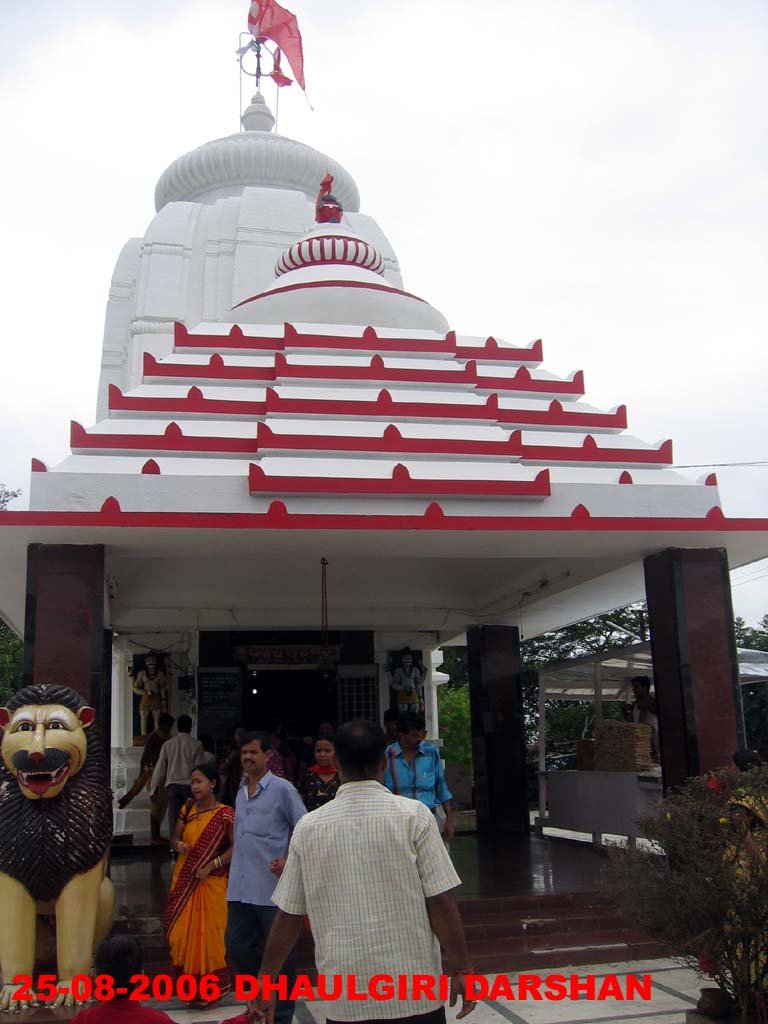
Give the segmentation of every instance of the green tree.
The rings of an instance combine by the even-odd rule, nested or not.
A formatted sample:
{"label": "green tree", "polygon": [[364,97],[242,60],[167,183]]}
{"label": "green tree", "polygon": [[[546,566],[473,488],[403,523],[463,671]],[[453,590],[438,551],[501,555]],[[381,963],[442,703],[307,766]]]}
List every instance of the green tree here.
{"label": "green tree", "polygon": [[23,643],[7,625],[0,618],[0,706],[15,692],[22,687],[23,671]]}
{"label": "green tree", "polygon": [[458,766],[470,774],[472,770],[472,751],[469,700],[469,685],[455,687],[445,684],[438,689],[438,707],[441,736],[443,740],[445,757],[448,762]]}
{"label": "green tree", "polygon": [[741,617],[735,618],[735,626],[736,642],[738,647],[756,650],[768,651],[768,614],[765,614],[756,628],[750,627],[746,625],[745,620]]}
{"label": "green tree", "polygon": [[[4,621],[0,618],[0,704],[4,702],[13,693],[21,687],[23,675],[23,643],[7,625]],[[0,513],[6,509],[7,504],[22,492],[8,489],[4,484],[0,482]]]}
{"label": "green tree", "polygon": [[0,482],[0,511],[4,511],[6,508],[9,502],[17,497],[21,494],[21,490],[12,490],[6,487],[6,485]]}

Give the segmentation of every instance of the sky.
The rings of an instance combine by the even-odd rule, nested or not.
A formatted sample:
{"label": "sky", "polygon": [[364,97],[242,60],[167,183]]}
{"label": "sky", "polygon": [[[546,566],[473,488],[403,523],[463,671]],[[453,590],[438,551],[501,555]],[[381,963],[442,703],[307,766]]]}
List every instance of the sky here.
{"label": "sky", "polygon": [[[587,402],[603,409],[627,403],[630,433],[650,442],[672,437],[676,462],[694,480],[715,468],[726,515],[768,515],[768,465],[733,465],[766,461],[768,280],[765,96],[768,92],[768,7],[757,0],[452,0],[292,0],[304,38],[306,83],[312,110],[296,86],[281,91],[277,129],[334,157],[352,173],[361,192],[362,210],[378,220],[398,255],[407,288],[440,309],[459,333],[500,336],[516,344],[543,337],[546,369],[561,374],[585,370]],[[32,455],[54,465],[68,454],[68,421],[94,422],[105,305],[115,261],[126,239],[143,235],[153,215],[156,179],[178,155],[238,129],[240,85],[235,53],[249,0],[34,0],[0,0],[0,194],[3,198],[2,265],[3,352],[0,379],[0,481],[24,492],[13,507],[24,508]],[[767,561],[734,572],[734,610],[754,624],[768,611]],[[269,83],[264,96],[274,109],[275,90]]]}

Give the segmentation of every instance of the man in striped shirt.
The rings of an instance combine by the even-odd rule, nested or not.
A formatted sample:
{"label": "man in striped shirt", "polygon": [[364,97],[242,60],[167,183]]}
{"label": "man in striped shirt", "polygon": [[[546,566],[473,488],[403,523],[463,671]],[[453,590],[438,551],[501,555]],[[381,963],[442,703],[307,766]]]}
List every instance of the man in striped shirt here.
{"label": "man in striped shirt", "polygon": [[[376,976],[411,980],[417,975],[438,979],[441,974],[440,944],[444,949],[450,975],[451,1006],[461,997],[463,1005],[458,1017],[466,1016],[476,1005],[464,998],[465,977],[470,969],[461,921],[451,890],[461,883],[445,850],[433,815],[420,801],[393,795],[380,782],[386,765],[384,732],[378,725],[360,720],[341,726],[334,741],[342,784],[334,800],[296,823],[285,868],[272,898],[278,909],[269,937],[259,973],[275,978],[300,932],[303,915],[308,914],[313,932],[318,973],[330,981],[333,976],[353,977],[359,993],[376,990]],[[410,1024],[444,1024],[445,1004],[419,998],[410,984],[398,991],[398,986],[386,999],[349,999],[335,1002],[329,1024],[377,1020],[406,1021]],[[250,1005],[253,1013],[263,1019],[268,1005],[260,998]]]}

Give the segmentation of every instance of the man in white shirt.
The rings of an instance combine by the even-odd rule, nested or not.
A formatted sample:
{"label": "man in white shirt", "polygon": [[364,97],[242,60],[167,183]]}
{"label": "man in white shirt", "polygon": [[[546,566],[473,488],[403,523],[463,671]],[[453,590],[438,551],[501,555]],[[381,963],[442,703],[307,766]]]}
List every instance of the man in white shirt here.
{"label": "man in white shirt", "polygon": [[[464,998],[466,975],[471,970],[458,909],[450,890],[461,884],[443,844],[433,815],[421,802],[392,794],[380,783],[386,764],[384,731],[372,722],[358,721],[341,726],[335,737],[336,756],[342,783],[335,799],[296,823],[285,868],[272,898],[278,909],[262,960],[260,974],[276,977],[299,934],[304,914],[308,914],[315,942],[315,958],[319,975],[355,975],[358,991],[367,991],[375,975],[440,977],[442,943],[451,975],[451,1006],[460,995],[463,1005],[459,1018],[467,1015],[476,1005]],[[334,1021],[407,1020],[409,1024],[442,1024],[445,1020],[445,1005],[414,998],[412,989],[387,1000],[340,1001],[333,1004]],[[269,1008],[261,997],[250,1005],[255,1016],[264,1018]]]}
{"label": "man in white shirt", "polygon": [[169,835],[172,835],[182,807],[186,799],[191,796],[190,783],[192,770],[205,760],[202,743],[191,736],[192,720],[188,715],[181,715],[177,721],[177,734],[166,741],[163,745],[151,779],[151,793],[164,786],[167,794]]}

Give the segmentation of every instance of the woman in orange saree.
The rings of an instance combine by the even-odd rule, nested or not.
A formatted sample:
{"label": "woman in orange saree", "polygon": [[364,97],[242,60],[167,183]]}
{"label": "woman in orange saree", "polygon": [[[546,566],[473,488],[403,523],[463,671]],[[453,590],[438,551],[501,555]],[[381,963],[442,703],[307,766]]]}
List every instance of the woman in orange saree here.
{"label": "woman in orange saree", "polygon": [[[192,798],[182,810],[172,838],[172,847],[179,855],[173,875],[171,891],[165,917],[165,932],[174,966],[181,973],[192,975],[198,980],[205,975],[217,975],[221,996],[229,991],[230,983],[225,950],[227,872],[232,853],[234,814],[231,808],[216,801],[215,793],[218,783],[218,774],[215,763],[196,766],[191,775]],[[199,1006],[205,1000],[197,1000]]]}

